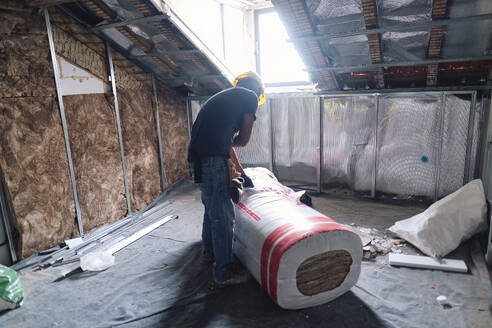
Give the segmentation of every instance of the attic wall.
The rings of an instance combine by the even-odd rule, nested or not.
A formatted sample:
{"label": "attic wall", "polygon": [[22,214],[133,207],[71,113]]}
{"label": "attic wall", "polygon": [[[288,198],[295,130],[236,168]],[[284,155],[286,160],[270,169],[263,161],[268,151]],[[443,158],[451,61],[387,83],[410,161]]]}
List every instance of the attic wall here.
{"label": "attic wall", "polygon": [[118,93],[126,161],[127,165],[127,174],[132,210],[134,211],[142,209],[161,194],[159,163],[157,144],[157,133],[153,109],[151,100],[152,94],[149,90],[128,90],[120,89]]}
{"label": "attic wall", "polygon": [[186,106],[186,99],[175,91],[157,83],[158,103],[163,150],[164,165],[167,185],[171,184],[182,178],[190,178],[187,160],[189,137]]}
{"label": "attic wall", "polygon": [[74,167],[84,230],[88,230],[113,221],[125,216],[127,212],[122,169],[112,96],[104,94],[91,94],[89,95],[72,95],[63,97],[65,107]]}
{"label": "attic wall", "polygon": [[[78,235],[68,165],[58,107],[44,16],[24,8],[22,12],[0,10],[0,165],[4,173],[8,196],[14,217],[14,225],[19,233],[18,256],[23,258]],[[64,102],[84,231],[89,230],[124,217],[127,213],[123,176],[112,94],[64,95]],[[156,124],[150,76],[113,50],[116,80],[132,210],[138,210],[146,206],[161,193]],[[186,160],[188,138],[185,96],[160,85],[158,89],[166,176],[168,185],[181,178],[189,177]],[[57,11],[50,9],[55,47],[58,56],[108,82],[108,73],[103,42],[90,34],[70,19]]]}
{"label": "attic wall", "polygon": [[24,258],[42,249],[48,248],[74,235],[75,231],[75,212],[62,130],[55,95],[55,88],[45,24],[42,16],[26,11],[8,11],[0,10],[0,165],[4,174],[8,200],[14,216],[14,226],[19,232],[17,251],[19,257]]}

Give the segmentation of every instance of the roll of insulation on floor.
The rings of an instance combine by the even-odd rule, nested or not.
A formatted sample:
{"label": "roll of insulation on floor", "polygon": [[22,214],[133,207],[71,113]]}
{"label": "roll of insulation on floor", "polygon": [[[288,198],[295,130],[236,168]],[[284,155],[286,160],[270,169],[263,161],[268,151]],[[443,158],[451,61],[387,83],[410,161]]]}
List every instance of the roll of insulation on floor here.
{"label": "roll of insulation on floor", "polygon": [[300,309],[319,305],[330,301],[350,290],[358,280],[362,256],[362,245],[359,236],[349,229],[300,202],[303,192],[295,192],[279,183],[273,174],[269,170],[262,168],[250,168],[245,171],[253,180],[255,188],[245,189],[241,200],[236,206],[236,214],[234,244],[235,254],[279,306],[285,309]]}

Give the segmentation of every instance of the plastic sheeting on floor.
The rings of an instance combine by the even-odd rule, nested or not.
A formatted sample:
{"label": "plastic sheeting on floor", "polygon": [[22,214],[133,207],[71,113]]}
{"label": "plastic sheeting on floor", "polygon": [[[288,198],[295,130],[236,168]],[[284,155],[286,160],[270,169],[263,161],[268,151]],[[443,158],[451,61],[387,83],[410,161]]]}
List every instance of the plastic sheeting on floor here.
{"label": "plastic sheeting on floor", "polygon": [[[55,283],[56,274],[62,267],[21,276],[25,289],[25,299],[22,307],[0,315],[0,327],[108,327],[113,326],[142,327],[345,327],[488,327],[490,320],[487,300],[491,285],[485,272],[477,270],[466,246],[453,256],[465,259],[471,268],[471,273],[466,274],[393,267],[373,262],[363,262],[359,281],[352,290],[328,304],[299,311],[281,310],[253,279],[244,285],[222,288],[213,288],[210,265],[201,261],[200,238],[203,208],[200,201],[200,192],[189,182],[183,181],[172,187],[168,194],[173,212],[180,216],[119,252],[116,256],[116,265],[103,272],[92,274],[82,273]],[[446,310],[438,304],[435,298],[440,295],[445,295],[453,307]],[[471,254],[480,257],[476,252]]]}

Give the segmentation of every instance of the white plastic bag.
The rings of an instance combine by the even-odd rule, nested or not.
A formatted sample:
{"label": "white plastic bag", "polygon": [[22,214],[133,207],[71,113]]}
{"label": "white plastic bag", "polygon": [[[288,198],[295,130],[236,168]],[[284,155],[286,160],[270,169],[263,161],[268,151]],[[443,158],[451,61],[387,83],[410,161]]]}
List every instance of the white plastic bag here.
{"label": "white plastic bag", "polygon": [[485,217],[487,209],[483,187],[481,180],[476,179],[472,181],[458,190],[433,204],[425,211],[408,219],[396,222],[389,230],[395,233],[400,237],[406,240],[418,248],[424,253],[430,256],[437,257],[443,257],[458,247],[461,242],[466,240],[475,234],[486,229],[487,226]]}
{"label": "white plastic bag", "polygon": [[115,257],[111,253],[107,252],[92,252],[84,255],[80,258],[80,266],[83,271],[101,271],[105,270],[115,264]]}

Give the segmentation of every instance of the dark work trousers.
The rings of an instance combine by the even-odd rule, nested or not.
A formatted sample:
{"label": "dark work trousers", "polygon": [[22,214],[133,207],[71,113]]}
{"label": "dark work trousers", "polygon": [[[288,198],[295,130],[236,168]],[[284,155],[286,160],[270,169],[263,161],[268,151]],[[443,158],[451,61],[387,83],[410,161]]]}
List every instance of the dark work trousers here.
{"label": "dark work trousers", "polygon": [[205,207],[202,232],[203,248],[204,251],[213,251],[215,258],[213,269],[214,279],[219,282],[227,280],[231,278],[231,267],[234,260],[232,247],[233,239],[233,228],[235,216],[234,206],[230,194],[229,184],[230,180],[229,175],[229,170],[223,157],[209,157],[201,161],[202,170],[201,185],[202,201]]}

